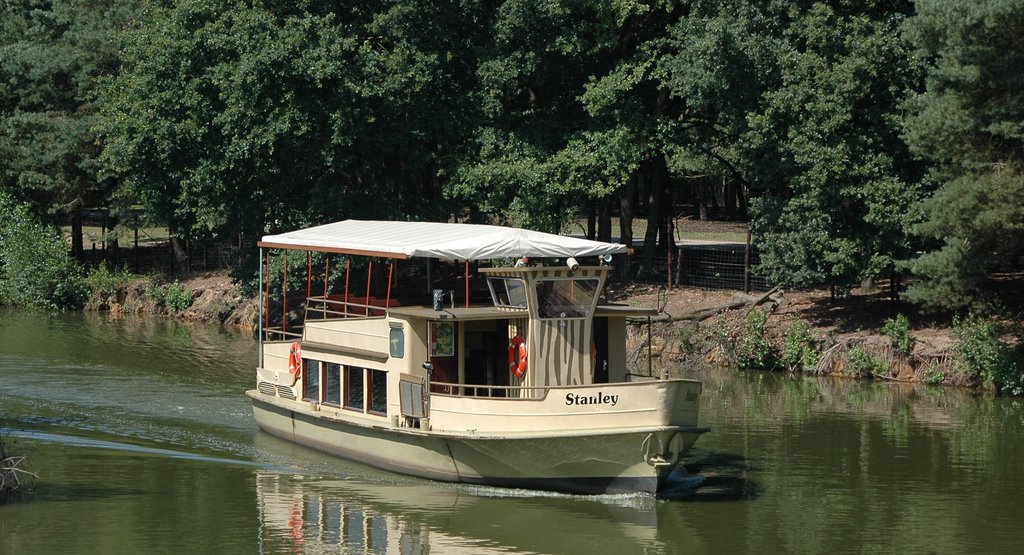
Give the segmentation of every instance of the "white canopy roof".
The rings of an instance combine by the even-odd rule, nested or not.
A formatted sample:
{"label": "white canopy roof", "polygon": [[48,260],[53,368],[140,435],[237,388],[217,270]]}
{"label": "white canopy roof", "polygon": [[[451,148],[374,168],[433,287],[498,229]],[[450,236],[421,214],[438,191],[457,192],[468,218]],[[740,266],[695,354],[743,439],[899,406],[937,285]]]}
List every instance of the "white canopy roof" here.
{"label": "white canopy roof", "polygon": [[259,245],[263,247],[318,251],[398,258],[425,257],[464,260],[484,260],[497,258],[595,256],[628,252],[627,245],[600,242],[521,229],[487,225],[426,222],[346,220],[277,235],[264,236]]}

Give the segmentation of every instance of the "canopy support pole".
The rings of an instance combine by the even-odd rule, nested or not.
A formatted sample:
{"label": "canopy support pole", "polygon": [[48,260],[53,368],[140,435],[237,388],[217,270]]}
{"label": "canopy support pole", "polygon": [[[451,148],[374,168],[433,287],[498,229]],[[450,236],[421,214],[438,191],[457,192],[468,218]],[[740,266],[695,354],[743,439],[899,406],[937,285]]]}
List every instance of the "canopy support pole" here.
{"label": "canopy support pole", "polygon": [[345,287],[344,298],[344,313],[347,318],[348,313],[349,291],[349,287],[351,264],[351,258],[347,256],[346,269]]}
{"label": "canopy support pole", "polygon": [[288,261],[287,250],[285,250],[283,254],[283,272],[282,295],[282,339],[286,339],[287,327],[287,269]]}
{"label": "canopy support pole", "polygon": [[396,261],[392,259],[389,263],[388,277],[388,281],[386,299],[385,308],[390,308],[390,299],[391,293],[393,272]]}
{"label": "canopy support pole", "polygon": [[[258,328],[258,342],[259,346],[258,365],[261,369],[264,365],[263,354],[263,324],[265,297],[264,298],[264,302],[259,302],[259,313],[257,322]],[[264,278],[263,264],[258,264],[259,268],[259,274],[258,283],[262,286]],[[259,260],[263,260],[263,248],[259,248]]]}
{"label": "canopy support pole", "polygon": [[368,265],[366,295],[364,300],[365,306],[365,315],[369,317],[369,305],[371,285],[372,279],[373,263],[372,259],[370,259]]}

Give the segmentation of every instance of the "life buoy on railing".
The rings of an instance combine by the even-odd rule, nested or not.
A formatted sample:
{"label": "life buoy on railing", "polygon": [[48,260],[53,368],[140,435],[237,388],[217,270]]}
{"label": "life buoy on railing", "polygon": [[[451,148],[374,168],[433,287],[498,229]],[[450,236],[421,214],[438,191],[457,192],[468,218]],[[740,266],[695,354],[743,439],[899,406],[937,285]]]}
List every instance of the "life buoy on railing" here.
{"label": "life buoy on railing", "polygon": [[302,362],[302,355],[301,344],[298,342],[294,342],[290,348],[288,358],[288,365],[289,373],[294,377],[293,384],[299,379],[301,374]]}
{"label": "life buoy on railing", "polygon": [[516,377],[521,379],[526,374],[527,368],[527,351],[526,342],[523,337],[516,335],[510,341],[508,349],[509,369]]}

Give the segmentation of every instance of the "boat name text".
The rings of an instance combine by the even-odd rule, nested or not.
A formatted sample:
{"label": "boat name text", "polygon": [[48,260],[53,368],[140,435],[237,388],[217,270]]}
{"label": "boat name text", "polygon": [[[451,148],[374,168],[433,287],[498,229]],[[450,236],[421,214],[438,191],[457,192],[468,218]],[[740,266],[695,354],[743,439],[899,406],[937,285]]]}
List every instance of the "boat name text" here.
{"label": "boat name text", "polygon": [[609,404],[613,406],[617,405],[619,395],[607,395],[599,392],[595,395],[580,395],[572,393],[568,393],[565,398],[565,404],[569,406],[582,405],[592,405]]}

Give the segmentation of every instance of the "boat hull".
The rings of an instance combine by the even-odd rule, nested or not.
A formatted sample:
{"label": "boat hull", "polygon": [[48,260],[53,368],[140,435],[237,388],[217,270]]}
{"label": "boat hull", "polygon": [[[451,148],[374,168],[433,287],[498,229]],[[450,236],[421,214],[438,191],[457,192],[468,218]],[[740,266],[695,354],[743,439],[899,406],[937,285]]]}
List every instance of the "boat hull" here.
{"label": "boat hull", "polygon": [[256,421],[260,428],[273,435],[335,455],[389,471],[441,481],[593,494],[639,492],[655,492],[685,452],[706,429],[676,426],[663,426],[622,430],[591,430],[544,433],[510,433],[489,435],[435,432],[377,424],[339,417],[328,417],[300,403],[287,401],[250,390]]}

